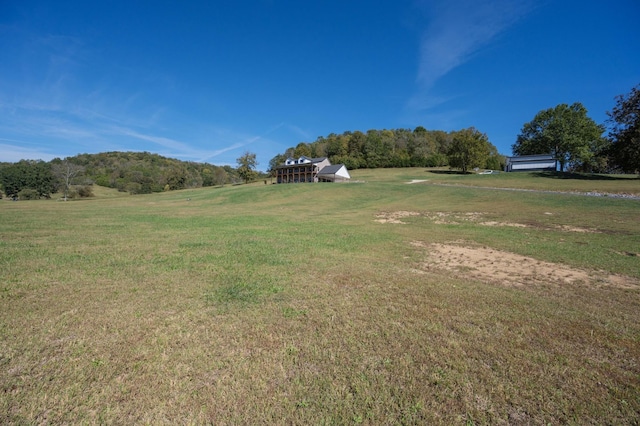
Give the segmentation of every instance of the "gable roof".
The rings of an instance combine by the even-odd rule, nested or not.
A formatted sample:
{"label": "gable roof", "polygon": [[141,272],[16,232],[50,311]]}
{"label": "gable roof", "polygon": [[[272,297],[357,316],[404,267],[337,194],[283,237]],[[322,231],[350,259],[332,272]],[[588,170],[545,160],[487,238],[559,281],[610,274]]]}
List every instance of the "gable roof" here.
{"label": "gable roof", "polygon": [[555,157],[551,154],[538,154],[536,155],[524,155],[518,156],[506,157],[509,161],[513,162],[524,161],[542,161],[555,160]]}
{"label": "gable roof", "polygon": [[[300,156],[302,157],[296,158],[288,157],[285,162],[280,164],[275,167],[278,168],[285,168],[293,166],[308,164],[315,164],[320,163],[328,159],[325,157],[311,158],[304,156]],[[302,162],[299,161],[302,160]]]}
{"label": "gable roof", "polygon": [[315,158],[311,158],[309,159],[312,163],[316,163],[321,162],[327,159],[327,157],[319,157]]}
{"label": "gable roof", "polygon": [[334,165],[330,165],[326,166],[321,170],[318,173],[318,175],[322,175],[333,174],[337,173],[341,168],[345,167],[344,164],[338,164]]}

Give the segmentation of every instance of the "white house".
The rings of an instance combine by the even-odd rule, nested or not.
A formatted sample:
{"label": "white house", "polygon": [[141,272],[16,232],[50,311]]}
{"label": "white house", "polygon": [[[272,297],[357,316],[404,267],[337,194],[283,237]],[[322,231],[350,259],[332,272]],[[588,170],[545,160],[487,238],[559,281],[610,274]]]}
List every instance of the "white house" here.
{"label": "white house", "polygon": [[276,183],[294,183],[317,182],[344,182],[350,180],[350,176],[344,164],[331,165],[327,157],[313,158],[309,158],[305,156],[297,158],[289,158],[282,164],[276,167]]}

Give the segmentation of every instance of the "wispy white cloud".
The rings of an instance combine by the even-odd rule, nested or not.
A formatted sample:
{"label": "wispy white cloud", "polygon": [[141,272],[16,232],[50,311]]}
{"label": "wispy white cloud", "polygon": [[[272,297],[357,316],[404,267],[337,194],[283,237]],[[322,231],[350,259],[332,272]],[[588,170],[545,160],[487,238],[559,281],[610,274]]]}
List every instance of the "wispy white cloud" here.
{"label": "wispy white cloud", "polygon": [[299,127],[295,125],[290,124],[286,124],[287,128],[292,132],[302,138],[303,140],[311,142],[310,139],[312,136],[306,131]]}
{"label": "wispy white cloud", "polygon": [[468,0],[446,0],[430,1],[425,0],[418,2],[419,7],[425,12],[428,24],[422,35],[420,43],[419,62],[416,81],[418,87],[417,92],[409,103],[411,109],[428,109],[443,103],[449,98],[432,97],[430,91],[438,80],[473,57],[478,51],[492,42],[501,33],[532,11],[535,3],[531,0],[490,0],[486,1]]}
{"label": "wispy white cloud", "polygon": [[177,99],[176,92],[166,89],[167,84],[150,83],[147,73],[141,81],[135,77],[143,71],[117,69],[119,78],[101,69],[91,74],[88,70],[102,60],[92,49],[91,40],[44,34],[20,32],[13,34],[15,41],[12,53],[14,57],[11,67],[0,70],[0,161],[16,161],[23,158],[42,159],[70,156],[85,152],[124,151],[150,151],[169,157],[192,161],[232,164],[242,148],[257,151],[260,156],[267,156],[278,143],[275,136],[284,132],[306,134],[302,129],[284,122],[247,129],[244,123],[227,123],[223,125],[210,122],[200,114],[190,115]]}
{"label": "wispy white cloud", "polygon": [[[43,149],[37,148],[29,148],[24,146],[25,142],[21,141],[0,138],[0,142],[11,142],[9,143],[0,143],[0,162],[17,162],[24,159],[32,159],[48,161],[56,157],[56,155]],[[15,145],[16,143],[21,145]]]}

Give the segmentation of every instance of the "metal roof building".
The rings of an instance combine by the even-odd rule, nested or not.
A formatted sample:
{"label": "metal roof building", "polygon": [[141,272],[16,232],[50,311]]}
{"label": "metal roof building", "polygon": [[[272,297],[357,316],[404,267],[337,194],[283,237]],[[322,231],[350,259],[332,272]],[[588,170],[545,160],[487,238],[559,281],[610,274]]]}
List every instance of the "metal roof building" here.
{"label": "metal roof building", "polygon": [[505,170],[506,172],[519,171],[557,171],[557,161],[553,155],[549,154],[544,154],[542,155],[527,155],[510,157],[506,157],[506,163]]}

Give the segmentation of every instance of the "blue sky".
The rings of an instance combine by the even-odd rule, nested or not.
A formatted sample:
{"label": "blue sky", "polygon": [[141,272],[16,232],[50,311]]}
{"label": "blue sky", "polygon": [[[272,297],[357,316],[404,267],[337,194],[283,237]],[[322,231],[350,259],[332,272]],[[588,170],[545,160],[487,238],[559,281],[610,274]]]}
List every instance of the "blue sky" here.
{"label": "blue sky", "polygon": [[0,161],[53,158],[109,151],[147,151],[182,160],[234,165],[244,151],[256,152],[260,170],[266,169],[271,158],[291,146],[333,133],[358,130],[424,127],[433,130],[456,130],[472,126],[485,133],[501,153],[508,155],[520,129],[541,110],[563,103],[582,102],[596,122],[603,123],[616,95],[628,93],[640,80],[640,2],[634,0],[589,1],[477,0],[342,0],[304,1],[282,0],[166,1],[76,1],[0,0]]}

